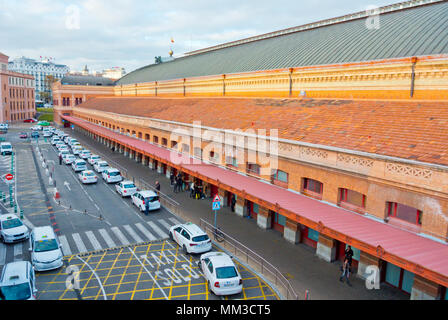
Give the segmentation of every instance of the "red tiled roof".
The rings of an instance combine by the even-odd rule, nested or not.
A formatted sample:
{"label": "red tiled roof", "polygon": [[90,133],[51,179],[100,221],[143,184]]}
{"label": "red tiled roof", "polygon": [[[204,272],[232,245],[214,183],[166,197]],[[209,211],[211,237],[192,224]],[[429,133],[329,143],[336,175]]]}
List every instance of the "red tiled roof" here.
{"label": "red tiled roof", "polygon": [[200,121],[203,126],[230,129],[278,129],[279,137],[298,141],[414,160],[435,164],[448,165],[448,102],[429,102],[395,101],[288,99],[258,98],[165,98],[135,97],[96,97],[82,104],[80,108],[93,109],[115,113],[188,123]]}
{"label": "red tiled roof", "polygon": [[[431,240],[387,224],[372,220],[342,208],[324,203],[273,185],[215,166],[203,163],[192,164],[192,158],[184,156],[185,163],[181,167],[238,190],[243,190],[247,194],[272,204],[277,204],[281,208],[315,223],[319,223],[327,228],[351,237],[372,248],[380,246],[388,253],[410,262],[412,265],[406,264],[412,273],[416,265],[436,273],[438,280],[448,287],[448,245]],[[128,136],[122,135],[105,128],[95,125],[80,119],[68,116],[61,117],[92,132],[119,142],[135,149],[140,152],[157,156],[167,162],[172,162],[173,157],[177,156],[177,153]]]}

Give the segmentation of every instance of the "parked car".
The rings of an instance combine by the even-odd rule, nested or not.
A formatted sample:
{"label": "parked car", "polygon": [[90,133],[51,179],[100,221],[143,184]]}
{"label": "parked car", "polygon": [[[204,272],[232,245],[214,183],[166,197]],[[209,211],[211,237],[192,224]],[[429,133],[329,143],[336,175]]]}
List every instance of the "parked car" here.
{"label": "parked car", "polygon": [[42,271],[51,270],[59,268],[63,265],[63,256],[62,252],[61,247],[55,234],[51,226],[46,226],[42,227],[37,227],[32,230],[30,237],[30,246],[29,250],[31,253],[31,261],[36,271]]}
{"label": "parked car", "polygon": [[33,123],[37,122],[37,120],[33,118],[29,118],[31,119],[26,119],[25,118],[24,123]]}
{"label": "parked car", "polygon": [[22,132],[19,134],[19,138],[24,139],[28,138],[28,134],[26,132]]}
{"label": "parked car", "polygon": [[33,131],[32,133],[31,131],[31,137],[34,138],[39,138],[40,136],[38,132],[37,131]]}
{"label": "parked car", "polygon": [[35,300],[37,292],[35,274],[34,269],[30,262],[26,261],[17,261],[6,264],[3,268],[0,280],[0,300]]}
{"label": "parked car", "polygon": [[114,168],[110,168],[110,167],[103,170],[102,175],[103,180],[107,183],[114,183],[122,181],[123,179],[119,170]]}
{"label": "parked car", "polygon": [[95,154],[91,154],[88,159],[88,163],[92,165],[94,165],[97,161],[101,160],[100,156]]}
{"label": "parked car", "polygon": [[83,170],[78,176],[80,180],[83,184],[93,183],[97,183],[97,177],[93,171],[91,170]]}
{"label": "parked car", "polygon": [[138,191],[134,193],[131,197],[132,202],[141,212],[145,211],[146,205],[149,204],[149,211],[151,211],[160,209],[160,202],[159,197],[154,191],[150,190],[141,190],[143,191]]}
{"label": "parked car", "polygon": [[189,223],[175,225],[170,228],[169,233],[170,239],[174,241],[183,249],[184,253],[202,253],[212,250],[212,245],[211,240],[206,233],[195,224],[188,222]]}
{"label": "parked car", "polygon": [[116,187],[116,191],[123,197],[132,196],[136,191],[137,193],[137,188],[133,182],[128,180],[127,180],[120,182],[115,185]]}
{"label": "parked car", "polygon": [[101,172],[107,168],[109,168],[109,164],[105,161],[97,161],[93,166],[94,170],[99,173],[103,173]]}
{"label": "parked car", "polygon": [[58,158],[60,156],[62,156],[63,159],[65,156],[70,154],[70,150],[69,152],[68,148],[66,149],[61,149],[58,154]]}
{"label": "parked car", "polygon": [[76,159],[71,165],[72,165],[72,169],[76,172],[78,172],[82,171],[87,170],[87,166],[85,161],[80,159]]}
{"label": "parked car", "polygon": [[68,165],[71,165],[77,158],[76,159],[75,155],[71,154],[68,154],[63,157],[63,162]]}
{"label": "parked car", "polygon": [[72,148],[72,150],[73,154],[78,155],[79,155],[83,148],[80,146],[76,146]]}
{"label": "parked car", "polygon": [[43,130],[43,137],[46,138],[52,137],[52,135],[51,131],[47,130]]}
{"label": "parked car", "polygon": [[36,125],[32,127],[31,126],[31,130],[36,131],[38,131],[42,130],[42,126]]}
{"label": "parked car", "polygon": [[53,136],[51,139],[51,143],[52,145],[56,145],[56,142],[62,142],[58,136]]}
{"label": "parked car", "polygon": [[11,155],[13,151],[13,149],[11,143],[7,142],[2,142],[0,145],[0,153],[3,155]]}
{"label": "parked car", "polygon": [[37,124],[41,126],[50,126],[50,123],[47,121],[38,121],[38,123]]}
{"label": "parked car", "polygon": [[15,214],[2,214],[0,217],[0,236],[1,240],[5,243],[12,243],[29,239],[29,231],[27,227],[23,223]]}
{"label": "parked car", "polygon": [[89,150],[85,149],[83,149],[82,151],[81,149],[80,155],[79,153],[80,158],[87,160],[90,157],[91,153]]}
{"label": "parked car", "polygon": [[242,279],[231,257],[225,253],[221,252],[210,252],[201,255],[200,260],[198,264],[203,273],[208,285],[209,290],[213,292],[216,295],[228,295],[237,294],[242,292]]}

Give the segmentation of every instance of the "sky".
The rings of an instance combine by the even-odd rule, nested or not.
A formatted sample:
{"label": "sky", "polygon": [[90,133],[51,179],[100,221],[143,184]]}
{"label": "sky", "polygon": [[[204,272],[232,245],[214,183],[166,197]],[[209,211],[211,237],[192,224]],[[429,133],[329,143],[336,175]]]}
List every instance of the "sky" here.
{"label": "sky", "polygon": [[64,0],[0,0],[0,52],[9,56],[11,60],[22,56],[40,60],[40,56],[53,58],[53,62],[68,65],[72,71],[81,71],[86,64],[90,71],[100,71],[113,67],[123,67],[129,72],[154,62],[154,56],[167,57],[171,48],[176,56],[180,56],[186,52],[265,33],[365,10],[372,6],[382,6],[398,2],[397,0],[315,0],[311,1],[295,0],[102,0],[68,1]]}

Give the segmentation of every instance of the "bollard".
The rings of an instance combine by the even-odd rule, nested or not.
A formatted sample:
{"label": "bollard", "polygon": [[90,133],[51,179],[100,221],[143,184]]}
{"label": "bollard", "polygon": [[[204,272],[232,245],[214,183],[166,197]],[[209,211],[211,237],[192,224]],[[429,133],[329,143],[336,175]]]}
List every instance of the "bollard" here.
{"label": "bollard", "polygon": [[24,213],[22,208],[20,211],[20,219],[23,219],[24,217]]}
{"label": "bollard", "polygon": [[305,293],[305,300],[309,300],[309,290],[306,290]]}
{"label": "bollard", "polygon": [[17,206],[18,205],[14,204],[14,213],[17,213]]}

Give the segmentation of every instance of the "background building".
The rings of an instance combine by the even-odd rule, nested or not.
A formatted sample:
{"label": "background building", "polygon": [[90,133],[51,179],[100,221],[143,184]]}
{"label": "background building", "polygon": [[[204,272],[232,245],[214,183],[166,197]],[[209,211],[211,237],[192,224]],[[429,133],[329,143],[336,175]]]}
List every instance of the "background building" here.
{"label": "background building", "polygon": [[33,76],[8,70],[8,57],[0,52],[0,122],[11,122],[28,119],[35,116],[35,83]]}
{"label": "background building", "polygon": [[103,70],[102,76],[108,78],[112,79],[117,80],[124,76],[126,73],[125,69],[122,67],[114,67],[107,69]]}
{"label": "background building", "polygon": [[47,76],[53,76],[55,80],[63,79],[61,78],[70,71],[69,67],[65,65],[60,64],[56,64],[47,59],[42,61],[38,61],[28,58],[23,57],[12,60],[9,64],[9,70],[17,72],[32,75],[35,80],[35,91],[36,95],[35,99],[43,101],[45,98],[48,102],[52,101],[51,85],[47,80]]}
{"label": "background building", "polygon": [[[74,124],[77,129],[162,174],[182,171],[190,179],[196,179],[209,186],[209,197],[219,193],[225,205],[236,195],[235,213],[243,217],[251,216],[258,227],[277,231],[288,241],[313,247],[317,256],[329,262],[343,259],[346,246],[351,245],[355,251],[353,267],[361,278],[368,275],[367,266],[379,268],[381,280],[409,294],[412,299],[448,299],[448,76],[448,30],[445,26],[448,18],[448,1],[409,1],[379,8],[381,27],[375,30],[367,26],[368,13],[360,12],[194,51],[172,61],[148,65],[129,73],[110,86],[98,90],[86,85],[55,84],[54,91],[61,97],[55,107],[55,122],[66,125]],[[258,143],[266,142],[266,131],[278,129],[278,165],[266,175],[266,156],[249,157],[254,148],[246,143],[258,128],[265,134],[255,134]],[[230,134],[234,138],[242,137],[243,143],[236,146],[225,142],[221,151],[210,149],[211,137],[194,146],[196,120],[215,134]],[[180,163],[173,160],[178,153],[200,160],[200,164]],[[82,104],[73,107],[73,95],[83,96]],[[60,102],[69,97],[70,107]]]}

